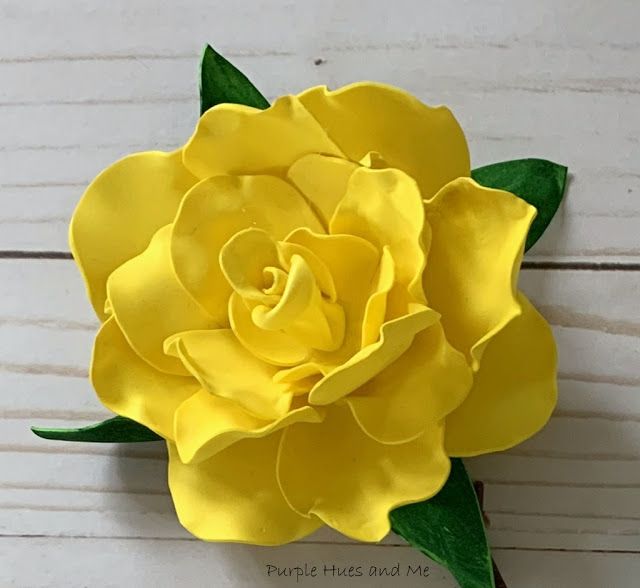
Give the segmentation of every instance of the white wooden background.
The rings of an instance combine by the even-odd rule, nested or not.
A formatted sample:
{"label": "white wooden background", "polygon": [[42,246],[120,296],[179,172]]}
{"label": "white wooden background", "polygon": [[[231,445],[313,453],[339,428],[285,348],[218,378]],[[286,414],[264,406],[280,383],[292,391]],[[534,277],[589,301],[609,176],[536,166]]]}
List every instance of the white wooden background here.
{"label": "white wooden background", "polygon": [[[381,546],[354,544],[326,531],[300,543],[280,548],[207,544],[191,539],[177,524],[166,488],[165,453],[159,445],[103,446],[46,442],[31,435],[29,425],[87,424],[105,415],[85,378],[95,326],[76,268],[65,256],[68,217],[88,181],[107,164],[130,151],[179,146],[189,135],[198,115],[197,72],[200,47],[209,41],[238,64],[271,97],[323,82],[335,86],[366,77],[403,86],[430,103],[449,103],[468,134],[474,165],[523,156],[541,156],[567,164],[573,175],[565,204],[547,234],[528,256],[521,284],[554,326],[560,353],[561,391],[558,409],[545,431],[511,452],[469,461],[472,473],[486,482],[486,504],[495,556],[510,588],[636,587],[640,576],[640,39],[639,0],[374,1],[338,0],[193,0],[186,2],[147,0],[0,0],[0,494],[0,587],[173,586],[267,587],[296,585],[295,580],[267,578],[265,565],[403,565],[427,561],[392,535]],[[454,586],[447,573],[433,565],[430,578],[305,580],[301,586]]]}

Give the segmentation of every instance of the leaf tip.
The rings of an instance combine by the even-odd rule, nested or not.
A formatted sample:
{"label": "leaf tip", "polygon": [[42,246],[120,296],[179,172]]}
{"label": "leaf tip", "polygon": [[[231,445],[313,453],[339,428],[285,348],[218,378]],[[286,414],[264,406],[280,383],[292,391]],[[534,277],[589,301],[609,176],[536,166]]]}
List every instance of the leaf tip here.
{"label": "leaf tip", "polygon": [[214,57],[214,56],[218,55],[211,45],[207,43],[203,47],[201,53],[201,62],[210,57]]}
{"label": "leaf tip", "polygon": [[32,433],[39,437],[43,439],[51,439],[50,432],[50,430],[46,428],[37,427],[35,426],[31,426],[30,429]]}

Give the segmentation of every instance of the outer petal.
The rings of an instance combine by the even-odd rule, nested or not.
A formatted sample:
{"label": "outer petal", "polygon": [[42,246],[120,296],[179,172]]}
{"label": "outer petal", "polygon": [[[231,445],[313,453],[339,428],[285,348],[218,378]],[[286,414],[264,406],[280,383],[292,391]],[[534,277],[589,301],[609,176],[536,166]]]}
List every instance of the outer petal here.
{"label": "outer petal", "polygon": [[424,288],[430,306],[442,314],[442,320],[448,340],[471,359],[476,370],[486,342],[521,311],[516,296],[516,283],[526,237],[531,223],[536,213],[535,208],[510,193],[481,187],[472,180],[464,178],[450,183],[431,200],[425,203],[426,217],[432,231],[432,240],[424,278]]}
{"label": "outer petal", "polygon": [[415,439],[461,404],[469,392],[472,382],[471,371],[463,355],[454,349],[446,340],[441,324],[439,322],[417,334],[410,348],[392,364],[345,399],[363,430],[374,439],[382,443],[397,443]]}
{"label": "outer petal", "polygon": [[321,422],[324,411],[308,406],[302,406],[273,421],[259,419],[242,409],[236,402],[224,399],[205,390],[201,390],[180,405],[175,416],[175,440],[181,461],[185,463],[199,462],[212,456],[244,438],[260,438],[297,422]]}
{"label": "outer petal", "polygon": [[361,167],[351,175],[345,196],[338,205],[330,222],[330,234],[346,233],[362,237],[378,247],[380,251],[387,245],[395,263],[395,279],[406,287],[416,302],[424,302],[421,279],[425,263],[425,254],[423,242],[424,209],[420,192],[414,180],[401,171],[395,169],[375,170]]}
{"label": "outer petal", "polygon": [[341,152],[314,118],[295,96],[284,96],[275,101],[269,109],[261,110],[237,104],[221,104],[210,109],[201,117],[194,134],[184,149],[184,163],[193,174],[202,179],[220,174],[258,174],[286,168],[302,156],[311,153],[324,153],[330,155],[342,156]]}
{"label": "outer petal", "polygon": [[172,257],[176,272],[183,285],[212,315],[219,326],[228,326],[227,303],[232,288],[223,276],[218,259],[220,251],[229,238],[241,230],[252,227],[261,228],[276,240],[282,239],[290,232],[299,227],[308,227],[315,231],[323,231],[321,224],[299,192],[285,181],[271,176],[218,176],[200,182],[186,195],[174,224],[172,240]]}
{"label": "outer petal", "polygon": [[167,339],[165,347],[167,353],[180,358],[193,374],[209,392],[233,401],[258,418],[268,420],[280,418],[287,413],[291,405],[292,395],[287,385],[274,383],[272,379],[278,369],[255,358],[239,343],[230,329],[202,331],[189,331],[177,334]]}
{"label": "outer petal", "polygon": [[368,82],[360,82],[331,92],[324,86],[312,88],[299,95],[300,100],[326,130],[331,138],[352,161],[359,161],[371,151],[378,152],[390,166],[403,170],[417,181],[424,196],[428,198],[453,179],[470,174],[469,154],[464,134],[450,111],[442,106],[434,108],[425,105],[408,93],[390,86]]}
{"label": "outer petal", "polygon": [[185,375],[189,374],[178,359],[166,355],[163,350],[164,339],[180,331],[211,328],[214,324],[212,319],[182,286],[173,270],[170,255],[170,245],[171,225],[167,225],[157,232],[146,250],[114,271],[108,280],[107,289],[112,310],[126,338],[139,355],[157,369],[170,373]]}
{"label": "outer petal", "polygon": [[422,437],[408,443],[393,445],[380,444],[369,437],[356,424],[348,408],[334,406],[329,409],[325,420],[319,424],[297,424],[285,429],[278,457],[278,478],[284,495],[292,508],[304,515],[316,515],[327,524],[347,536],[364,541],[379,541],[390,531],[388,512],[399,506],[429,498],[437,493],[448,477],[450,464],[443,447],[443,425],[435,423]]}
{"label": "outer petal", "polygon": [[278,545],[297,540],[311,533],[322,525],[316,517],[302,517],[290,508],[282,495],[277,482],[275,465],[280,434],[276,433],[263,438],[241,440],[207,460],[198,464],[182,464],[174,443],[168,443],[169,453],[169,486],[179,519],[183,526],[194,535],[204,540],[248,543],[262,545]]}
{"label": "outer petal", "polygon": [[317,154],[309,154],[299,159],[289,168],[287,176],[309,201],[316,211],[326,227],[327,227],[337,205],[345,194],[349,178],[354,171],[358,169],[358,165],[350,161],[344,159]]}
{"label": "outer petal", "polygon": [[173,428],[174,414],[180,404],[197,392],[200,387],[197,381],[190,377],[184,377],[165,374],[156,370],[140,358],[129,345],[113,317],[111,317],[102,325],[95,340],[90,375],[92,383],[102,403],[109,409],[122,416],[135,420],[168,439],[174,439]]}
{"label": "outer petal", "polygon": [[108,277],[118,266],[142,252],[147,246],[153,234],[161,227],[172,221],[183,196],[197,180],[183,167],[181,150],[170,153],[156,152],[146,152],[130,155],[113,164],[100,173],[87,188],[72,217],[69,234],[71,251],[82,272],[90,299],[98,316],[105,320],[106,281]]}
{"label": "outer petal", "polygon": [[490,340],[485,351],[471,391],[463,404],[446,418],[446,447],[449,454],[455,456],[469,456],[504,450],[517,445],[541,429],[548,420],[555,406],[557,394],[556,372],[557,368],[556,348],[549,325],[521,293],[518,299],[522,307],[522,314],[514,319]]}

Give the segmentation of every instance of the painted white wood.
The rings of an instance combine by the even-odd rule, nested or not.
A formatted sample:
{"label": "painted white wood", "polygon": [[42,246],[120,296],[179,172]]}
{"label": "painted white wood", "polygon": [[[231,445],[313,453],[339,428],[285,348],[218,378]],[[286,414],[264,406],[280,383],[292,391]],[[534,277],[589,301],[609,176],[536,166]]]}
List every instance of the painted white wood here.
{"label": "painted white wood", "polygon": [[[176,148],[187,139],[197,118],[197,72],[200,47],[209,41],[247,72],[269,98],[324,82],[333,88],[358,79],[373,79],[403,86],[428,103],[450,104],[468,135],[474,166],[527,155],[545,157],[568,165],[573,176],[564,205],[548,231],[527,257],[533,260],[640,263],[640,108],[639,3],[633,0],[598,3],[587,0],[485,0],[398,0],[394,2],[347,0],[234,0],[175,2],[136,0],[89,3],[79,0],[4,0],[0,12],[0,251],[67,251],[67,221],[87,182],[107,164],[132,151]],[[126,446],[54,443],[33,437],[29,425],[70,426],[93,422],[108,414],[95,397],[86,375],[96,324],[72,261],[0,258],[0,586],[8,586],[248,586],[454,586],[449,575],[391,534],[379,545],[360,545],[325,529],[296,544],[275,549],[200,543],[178,525],[167,489],[165,449],[158,443]],[[490,540],[509,588],[636,586],[640,571],[640,281],[638,271],[523,271],[521,285],[553,325],[560,354],[560,400],[549,427],[513,451],[467,461],[472,476],[484,481]],[[291,578],[266,576],[266,564],[286,567],[305,565],[359,566],[430,565],[429,578]]]}
{"label": "painted white wood", "polygon": [[[0,539],[0,580],[3,586],[25,586],[17,578],[28,578],[30,588],[47,588],[60,585],[76,588],[87,586],[112,587],[129,586],[154,586],[158,588],[172,588],[176,586],[214,586],[222,588],[287,587],[350,587],[385,588],[389,586],[451,588],[456,587],[448,573],[409,547],[380,547],[360,545],[346,549],[324,544],[299,544],[278,548],[263,548],[241,545],[214,545],[188,540],[64,538],[12,538]],[[498,550],[493,553],[509,586],[520,588],[562,587],[601,588],[605,586],[620,588],[635,588],[640,568],[640,559],[634,554]],[[397,577],[370,577],[371,565],[391,570],[397,565],[401,575]],[[338,569],[347,571],[350,566],[357,575],[359,567],[363,576],[349,578],[337,577]],[[424,571],[425,561],[429,568],[427,577],[412,574],[420,567]],[[296,566],[303,575],[305,563],[307,575],[296,578]],[[314,565],[317,576],[311,576]]]}
{"label": "painted white wood", "polygon": [[205,1],[157,5],[148,0],[87,7],[82,1],[67,1],[53,11],[44,0],[24,4],[13,0],[5,3],[5,33],[0,40],[0,116],[2,165],[0,169],[0,248],[24,250],[67,250],[66,227],[70,213],[87,183],[107,164],[134,150],[178,148],[189,136],[197,117],[197,54],[208,40],[232,57],[270,97],[324,82],[334,87],[359,79],[374,79],[403,86],[429,103],[447,103],[454,109],[468,135],[474,166],[515,157],[541,156],[569,165],[573,176],[567,200],[553,226],[529,255],[538,259],[639,261],[638,196],[640,189],[640,112],[636,105],[640,86],[636,27],[640,6],[633,2],[594,3],[575,0],[568,2],[433,2],[368,3],[366,13],[357,1],[308,2],[217,2],[214,8]]}
{"label": "painted white wood", "polygon": [[[365,9],[359,0],[330,0],[301,3],[281,0],[254,0],[250,2],[219,0],[213,7],[202,0],[169,3],[160,6],[152,0],[116,0],[107,5],[88,5],[82,0],[67,0],[56,8],[46,0],[31,0],[26,4],[17,0],[5,0],[4,7],[6,33],[0,43],[3,56],[15,59],[102,55],[161,54],[182,55],[187,51],[199,48],[203,37],[238,52],[282,54],[330,46],[346,48],[407,46],[413,48],[428,40],[454,48],[486,44],[498,47],[519,42],[528,45],[633,48],[637,45],[637,5],[631,0],[617,0],[606,7],[583,0],[567,0],[560,6],[553,0],[543,0],[533,3],[524,0],[475,2],[471,0],[454,0],[450,2],[399,0],[392,5],[375,0]],[[63,29],[67,35],[57,36]]]}
{"label": "painted white wood", "polygon": [[[640,346],[639,282],[637,272],[608,272],[524,270],[520,284],[552,322],[560,347],[560,399],[556,413],[544,431],[510,452],[467,461],[473,476],[486,482],[486,504],[492,543],[498,547],[518,548],[640,551],[640,500],[640,402],[637,369]],[[75,425],[92,422],[107,414],[95,397],[86,378],[91,345],[97,324],[86,302],[79,274],[71,261],[31,260],[4,260],[0,262],[0,382],[3,425],[0,429],[0,507],[3,513],[2,534],[183,539],[188,536],[176,521],[166,485],[166,456],[162,444],[120,446],[47,442],[31,435],[29,425]],[[327,542],[346,542],[335,533],[323,532]],[[386,543],[399,541],[391,536]]]}

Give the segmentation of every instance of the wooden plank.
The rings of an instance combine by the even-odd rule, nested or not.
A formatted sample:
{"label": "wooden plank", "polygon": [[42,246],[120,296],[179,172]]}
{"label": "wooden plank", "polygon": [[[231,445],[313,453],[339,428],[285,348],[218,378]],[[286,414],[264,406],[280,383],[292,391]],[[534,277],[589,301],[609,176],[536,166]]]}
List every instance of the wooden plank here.
{"label": "wooden plank", "polygon": [[[542,154],[548,158],[567,163],[573,174],[569,195],[552,227],[529,255],[533,259],[614,259],[630,261],[640,259],[635,226],[638,218],[637,197],[640,179],[640,144],[634,141],[640,131],[632,102],[627,96],[595,97],[590,94],[522,98],[522,91],[498,101],[484,99],[485,94],[466,89],[440,92],[435,101],[444,101],[455,107],[467,129],[474,161],[479,165],[493,161]],[[68,250],[67,231],[68,219],[85,186],[105,166],[128,153],[148,149],[168,149],[179,146],[190,135],[196,116],[196,94],[187,102],[163,104],[111,104],[7,106],[0,110],[0,124],[8,130],[2,140],[4,166],[0,173],[4,206],[1,219],[0,248],[12,250]],[[605,135],[597,129],[579,138],[570,128],[577,123],[585,128],[592,117],[605,119],[609,112],[630,113]],[[511,117],[501,118],[495,104],[515,102],[520,106],[512,108],[516,122]],[[567,112],[572,107],[586,113],[582,122]],[[18,128],[14,125],[16,120],[24,121]],[[578,149],[576,144],[592,146]],[[624,148],[618,147],[622,136]],[[601,104],[596,113],[594,104]]]}
{"label": "wooden plank", "polygon": [[[315,57],[306,52],[276,54],[267,50],[246,52],[246,44],[225,50],[226,43],[216,42],[216,46],[253,79],[271,97],[298,90],[310,84],[325,83],[335,86],[359,79],[376,79],[414,89],[432,100],[438,98],[433,92],[458,88],[485,92],[499,96],[514,91],[537,94],[563,93],[579,95],[587,93],[607,95],[638,93],[638,74],[628,64],[629,48],[615,46],[600,46],[596,53],[592,46],[577,47],[565,44],[543,46],[543,51],[525,53],[526,43],[498,46],[494,44],[446,45],[433,39],[417,43],[407,40],[394,46],[374,44],[320,47]],[[191,46],[191,52],[181,55],[107,55],[60,57],[52,56],[42,59],[3,60],[0,64],[0,74],[7,83],[0,91],[0,104],[7,106],[66,104],[109,104],[191,102],[194,97],[199,47]],[[542,54],[549,60],[543,71],[538,66]],[[429,77],[416,76],[417,69]]]}
{"label": "wooden plank", "polygon": [[[258,586],[319,586],[385,588],[391,585],[407,588],[415,587],[452,588],[456,586],[448,573],[410,548],[361,545],[340,546],[317,544],[296,544],[275,548],[263,548],[241,545],[216,545],[187,540],[142,540],[75,538],[23,538],[8,537],[0,539],[0,582],[6,586],[28,586],[34,588],[52,588],[63,584],[71,588],[86,586],[150,586],[171,588],[177,584],[197,586],[212,585],[222,588],[254,588]],[[495,556],[508,586],[520,588],[563,587],[601,588],[606,586],[633,588],[640,573],[640,559],[634,554],[623,554],[496,550]],[[387,567],[390,573],[397,564],[400,576],[369,576],[371,566]],[[355,575],[360,567],[363,576],[350,577],[338,576],[338,570],[352,567]],[[419,567],[428,569],[422,577],[413,573]],[[316,575],[311,575],[315,565]]]}
{"label": "wooden plank", "polygon": [[[357,79],[375,79],[407,88],[428,103],[450,104],[468,135],[474,166],[514,157],[541,156],[568,164],[573,175],[568,196],[554,223],[527,258],[541,262],[613,262],[629,267],[640,262],[639,216],[640,162],[638,2],[623,0],[601,3],[552,0],[472,3],[405,0],[369,3],[366,12],[358,0],[293,2],[260,0],[244,5],[233,0],[177,4],[122,0],[92,7],[81,1],[6,0],[2,8],[3,34],[0,38],[0,159],[0,252],[67,251],[67,227],[71,212],[88,181],[107,164],[132,151],[178,147],[191,132],[197,116],[197,62],[201,45],[209,40],[249,74],[269,98],[323,82],[334,88]],[[325,528],[301,543],[275,549],[201,543],[192,539],[176,520],[166,482],[166,453],[162,443],[125,446],[54,443],[33,437],[30,424],[74,426],[99,420],[108,414],[96,398],[86,377],[91,343],[97,325],[72,262],[0,259],[0,572],[0,586],[115,585],[168,586],[213,584],[231,588],[278,585],[455,586],[449,575],[391,534],[379,545],[359,545]],[[560,352],[560,400],[548,428],[512,451],[467,461],[473,477],[484,480],[490,540],[508,586],[635,587],[639,573],[640,388],[640,282],[637,271],[523,271],[521,285],[553,325]],[[346,567],[430,565],[430,577],[293,578],[266,576],[267,563],[283,567],[326,562]]]}
{"label": "wooden plank", "polygon": [[[479,165],[493,161],[541,154],[548,158],[567,163],[571,167],[573,178],[567,200],[549,232],[530,254],[533,259],[640,259],[635,226],[638,215],[636,194],[640,185],[639,144],[634,140],[640,131],[632,102],[627,96],[595,97],[590,94],[523,97],[519,90],[500,100],[486,100],[483,93],[464,88],[439,92],[435,99],[454,106],[467,130],[474,160]],[[0,174],[4,203],[0,246],[4,249],[45,250],[67,250],[67,225],[70,214],[85,186],[101,169],[127,153],[148,149],[168,149],[179,146],[190,135],[196,116],[195,92],[191,100],[181,103],[53,105],[6,106],[0,112],[0,120],[8,130],[2,139],[3,158],[6,164]],[[609,112],[630,113],[619,118],[620,124],[604,134],[598,129],[579,137],[569,128],[577,124],[584,128],[592,117],[605,120]],[[501,118],[495,104],[515,103],[513,117]],[[580,122],[567,111],[573,108],[586,113]],[[578,149],[576,144],[592,146]],[[15,128],[15,120],[24,122]],[[619,149],[621,136],[625,146]]]}
{"label": "wooden plank", "polygon": [[[178,8],[170,4],[159,6],[151,0],[139,0],[134,3],[116,0],[107,6],[88,6],[81,0],[66,0],[63,6],[54,8],[45,0],[32,0],[28,6],[18,0],[6,0],[4,13],[6,33],[0,41],[0,55],[15,59],[109,55],[152,54],[177,55],[196,50],[205,39],[238,51],[291,53],[320,46],[355,48],[366,46],[415,46],[430,40],[458,48],[479,45],[587,46],[594,49],[609,46],[633,49],[637,46],[637,3],[626,0],[614,0],[605,6],[577,0],[568,0],[559,5],[553,0],[541,0],[535,3],[518,0],[506,4],[494,1],[480,5],[469,2],[440,3],[435,1],[400,0],[392,5],[374,1],[366,12],[358,0],[345,0],[329,3],[317,0],[300,5],[293,2],[258,0],[248,5],[240,5],[232,0],[220,0],[213,9],[205,0],[196,0]],[[62,29],[67,33],[63,38],[57,35]],[[75,26],[69,27],[70,18]],[[266,18],[271,26],[265,26]]]}
{"label": "wooden plank", "polygon": [[[521,285],[553,323],[559,344],[561,373],[559,406],[548,428],[511,452],[469,460],[472,475],[486,482],[486,509],[491,521],[490,535],[494,546],[508,547],[616,550],[640,551],[638,496],[640,485],[640,401],[636,371],[640,345],[639,284],[637,272],[605,272],[524,270]],[[76,425],[100,420],[107,412],[97,401],[86,378],[91,343],[97,324],[85,299],[79,274],[71,261],[7,260],[0,261],[0,388],[0,414],[4,420],[0,432],[0,509],[4,513],[0,534],[185,538],[187,534],[178,526],[166,487],[166,456],[162,444],[119,446],[47,442],[30,435],[29,425]],[[324,541],[345,542],[337,533],[324,533]],[[389,537],[387,543],[397,543],[397,538]]]}
{"label": "wooden plank", "polygon": [[[270,97],[324,82],[335,87],[359,78],[375,79],[403,86],[429,103],[444,102],[453,108],[467,132],[475,165],[522,156],[542,156],[568,164],[574,176],[567,201],[549,231],[530,253],[531,259],[638,262],[640,257],[638,192],[640,188],[640,115],[636,105],[640,79],[636,66],[640,49],[633,23],[639,18],[639,4],[621,0],[601,6],[588,6],[578,0],[558,4],[552,0],[537,2],[490,3],[482,8],[464,3],[465,18],[458,17],[461,6],[404,0],[392,10],[382,3],[374,12],[386,26],[372,26],[354,0],[340,3],[339,9],[318,1],[299,7],[286,2],[259,2],[242,9],[229,0],[217,3],[215,10],[201,0],[189,4],[177,17],[172,5],[150,8],[149,0],[88,8],[82,2],[70,0],[53,12],[43,0],[31,2],[28,9],[15,0],[9,0],[5,9],[5,34],[0,41],[0,75],[5,82],[0,90],[0,150],[4,164],[0,170],[0,250],[67,251],[66,227],[71,212],[88,181],[113,160],[134,150],[176,148],[189,136],[197,115],[197,53],[207,39],[234,58]],[[265,27],[251,15],[263,12],[277,26]],[[69,18],[76,24],[70,31]]]}

